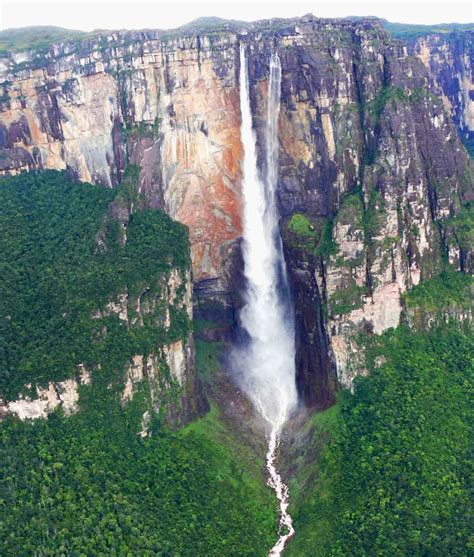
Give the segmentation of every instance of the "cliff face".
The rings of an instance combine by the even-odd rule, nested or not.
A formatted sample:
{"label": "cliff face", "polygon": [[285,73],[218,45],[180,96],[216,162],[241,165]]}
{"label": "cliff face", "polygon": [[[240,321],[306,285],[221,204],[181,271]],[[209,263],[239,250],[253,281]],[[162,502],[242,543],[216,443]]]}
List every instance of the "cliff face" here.
{"label": "cliff face", "polygon": [[282,65],[282,103],[279,122],[280,150],[279,196],[285,252],[294,293],[297,330],[298,388],[308,404],[326,406],[332,402],[336,377],[348,386],[355,374],[361,372],[355,340],[359,331],[378,333],[399,323],[402,291],[439,271],[445,253],[454,265],[466,271],[470,264],[469,246],[457,239],[455,218],[472,195],[472,179],[469,160],[433,86],[433,78],[420,59],[408,55],[407,48],[392,39],[373,21],[330,21],[307,17],[296,20],[268,22],[216,32],[196,31],[170,36],[157,32],[112,34],[80,44],[56,45],[42,61],[2,60],[3,94],[1,98],[0,169],[8,174],[31,168],[69,168],[76,176],[112,186],[118,182],[128,161],[141,166],[138,190],[142,206],[164,207],[170,215],[189,226],[196,294],[229,307],[238,267],[238,239],[241,233],[240,162],[242,153],[238,88],[238,41],[248,43],[252,106],[259,145],[263,148],[262,126],[265,116],[269,55],[277,49]]}
{"label": "cliff face", "polygon": [[106,310],[97,314],[97,318],[110,315],[118,315],[128,329],[140,335],[140,330],[150,327],[160,329],[170,337],[154,350],[131,355],[125,373],[125,382],[120,397],[123,406],[132,400],[138,388],[146,382],[148,392],[148,409],[143,418],[142,425],[144,434],[153,415],[160,414],[166,422],[174,427],[184,425],[201,414],[207,407],[207,403],[202,393],[195,366],[195,353],[193,333],[186,328],[180,333],[176,322],[181,318],[176,315],[184,312],[191,323],[193,316],[192,285],[190,271],[185,272],[173,267],[170,272],[160,277],[157,284],[148,284],[138,292],[125,292],[107,306]]}
{"label": "cliff face", "polygon": [[[146,384],[148,393],[147,400],[148,409],[142,420],[142,433],[145,434],[152,415],[161,413],[164,420],[171,426],[184,425],[203,412],[207,404],[201,392],[194,363],[194,341],[192,333],[177,334],[172,314],[183,310],[192,320],[192,285],[189,272],[183,273],[177,269],[172,269],[170,273],[166,273],[158,279],[158,284],[149,284],[139,292],[125,291],[92,316],[95,320],[107,322],[111,318],[118,318],[121,324],[133,335],[140,335],[141,330],[151,325],[174,339],[171,343],[166,341],[154,352],[139,353],[130,355],[123,378],[117,368],[108,388],[120,390],[120,399],[123,406],[132,400],[138,388]],[[81,387],[93,385],[95,371],[80,364],[75,377],[62,381],[51,381],[45,386],[26,386],[30,392],[12,400],[0,400],[0,415],[9,413],[17,415],[21,419],[32,419],[43,418],[60,407],[66,416],[77,412],[81,402]],[[100,363],[96,372],[101,375]]]}
{"label": "cliff face", "polygon": [[427,69],[433,84],[440,93],[447,112],[451,115],[463,138],[473,141],[474,137],[474,85],[473,81],[474,67],[473,44],[474,32],[468,30],[461,32],[455,32],[443,34],[433,34],[408,41],[409,51],[420,59]]}
{"label": "cliff face", "polygon": [[194,272],[196,280],[220,277],[228,243],[239,236],[241,211],[238,191],[241,151],[239,135],[239,112],[238,89],[235,80],[236,35],[211,38],[194,37],[163,41],[150,37],[144,34],[117,34],[87,43],[73,54],[67,46],[52,47],[43,65],[24,63],[25,69],[11,61],[2,65],[3,96],[1,118],[0,145],[2,149],[1,170],[12,173],[31,168],[68,168],[78,178],[111,186],[119,182],[127,162],[138,163],[142,168],[139,191],[148,207],[165,207],[170,216],[189,225]]}
{"label": "cliff face", "polygon": [[402,308],[401,293],[438,272],[446,256],[459,270],[472,270],[471,248],[451,228],[451,223],[473,197],[472,173],[469,158],[460,143],[454,126],[430,84],[432,79],[418,59],[407,55],[406,48],[370,23],[332,25],[309,20],[278,32],[267,39],[263,36],[253,43],[252,67],[257,123],[264,118],[267,53],[277,44],[282,63],[283,75],[280,126],[280,200],[285,248],[295,299],[300,392],[308,403],[324,406],[329,403],[333,389],[332,369],[336,368],[338,381],[349,387],[355,374],[364,372],[358,340],[360,333],[377,334],[398,325]]}

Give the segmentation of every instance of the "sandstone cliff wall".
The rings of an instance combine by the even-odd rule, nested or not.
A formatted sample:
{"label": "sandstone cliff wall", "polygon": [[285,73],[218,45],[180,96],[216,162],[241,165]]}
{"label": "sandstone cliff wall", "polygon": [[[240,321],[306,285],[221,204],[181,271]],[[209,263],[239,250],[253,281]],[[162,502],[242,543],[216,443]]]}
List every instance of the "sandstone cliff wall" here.
{"label": "sandstone cliff wall", "polygon": [[474,136],[474,85],[473,81],[474,69],[474,31],[454,32],[446,34],[434,34],[412,40],[408,42],[409,51],[419,58],[428,70],[433,83],[440,93],[447,112],[451,115],[461,134],[464,138],[473,140]]}
{"label": "sandstone cliff wall", "polygon": [[[268,52],[276,47],[281,57],[283,75],[280,123],[280,203],[283,219],[282,227],[286,252],[295,299],[300,392],[307,403],[326,406],[332,397],[335,367],[339,383],[350,386],[355,375],[364,372],[361,348],[357,340],[359,333],[377,334],[398,325],[402,308],[401,293],[439,272],[446,260],[462,271],[472,271],[472,247],[456,239],[451,224],[473,198],[472,165],[434,84],[432,75],[417,57],[410,56],[406,47],[372,24],[334,25],[307,20],[290,29],[281,29],[268,38],[262,32],[251,46],[251,61],[257,129],[265,116],[265,98]],[[298,217],[307,219],[308,230],[298,235]]]}
{"label": "sandstone cliff wall", "polygon": [[[248,43],[252,110],[263,163],[262,124],[265,118],[269,58],[275,49],[280,56],[283,75],[280,120],[280,165],[279,198],[285,249],[294,293],[297,330],[298,386],[303,399],[311,405],[326,406],[332,401],[336,379],[349,386],[354,375],[361,372],[355,338],[359,332],[379,333],[399,322],[402,292],[438,271],[446,257],[463,271],[473,264],[468,247],[457,239],[452,222],[472,196],[472,168],[446,108],[461,127],[470,123],[466,70],[461,70],[464,104],[440,98],[433,79],[432,58],[444,63],[432,46],[417,46],[412,57],[405,45],[391,39],[375,21],[319,20],[309,16],[295,20],[263,22],[240,29],[234,26],[210,32],[198,29],[168,36],[156,31],[117,33],[87,41],[54,46],[45,57],[4,58],[0,65],[3,93],[0,99],[0,171],[10,173],[36,168],[68,168],[77,176],[113,187],[122,176],[128,162],[141,165],[138,192],[142,206],[163,207],[173,217],[189,225],[195,290],[215,302],[229,304],[238,269],[238,241],[241,231],[240,161],[242,154],[238,89],[238,42]],[[312,233],[304,240],[290,226],[295,213],[306,216]],[[451,54],[454,66],[467,64],[465,55]]]}

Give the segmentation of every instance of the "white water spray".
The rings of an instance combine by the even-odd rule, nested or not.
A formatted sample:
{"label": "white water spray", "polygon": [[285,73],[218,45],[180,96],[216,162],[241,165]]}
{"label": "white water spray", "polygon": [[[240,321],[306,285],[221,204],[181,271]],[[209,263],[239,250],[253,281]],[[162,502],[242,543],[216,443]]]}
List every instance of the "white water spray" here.
{"label": "white water spray", "polygon": [[291,517],[288,513],[288,490],[276,468],[275,463],[282,427],[296,406],[294,326],[291,308],[288,303],[289,295],[281,239],[278,227],[278,213],[276,205],[276,192],[278,172],[278,119],[280,103],[281,69],[277,54],[272,56],[270,67],[266,137],[266,174],[262,180],[257,167],[256,140],[252,125],[247,64],[244,45],[240,46],[240,94],[242,121],[241,133],[244,150],[243,179],[244,217],[243,245],[244,271],[247,284],[245,304],[240,313],[241,322],[249,337],[248,345],[234,353],[244,388],[270,426],[269,445],[266,460],[269,477],[268,483],[274,489],[280,505],[280,525],[279,538],[269,555],[279,557],[288,540],[294,533]]}

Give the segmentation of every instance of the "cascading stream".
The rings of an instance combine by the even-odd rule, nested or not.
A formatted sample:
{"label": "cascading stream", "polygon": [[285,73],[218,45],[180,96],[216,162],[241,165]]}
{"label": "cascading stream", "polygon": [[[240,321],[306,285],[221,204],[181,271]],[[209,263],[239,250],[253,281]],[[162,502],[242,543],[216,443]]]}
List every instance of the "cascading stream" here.
{"label": "cascading stream", "polygon": [[234,351],[234,366],[239,370],[242,386],[259,411],[269,424],[268,447],[266,462],[269,477],[268,484],[275,492],[280,504],[280,520],[279,539],[268,555],[276,557],[280,555],[289,539],[294,533],[291,517],[287,510],[289,505],[288,488],[283,482],[275,464],[282,427],[296,406],[294,326],[281,239],[278,226],[278,213],[276,203],[276,193],[278,174],[278,120],[280,104],[281,70],[278,56],[274,53],[270,62],[266,135],[266,162],[265,175],[263,180],[257,167],[256,140],[253,128],[249,92],[249,83],[245,47],[241,43],[240,52],[240,95],[242,120],[241,135],[244,148],[243,175],[244,218],[243,243],[244,272],[246,280],[245,304],[240,313],[241,322],[249,337],[249,341],[245,348]]}

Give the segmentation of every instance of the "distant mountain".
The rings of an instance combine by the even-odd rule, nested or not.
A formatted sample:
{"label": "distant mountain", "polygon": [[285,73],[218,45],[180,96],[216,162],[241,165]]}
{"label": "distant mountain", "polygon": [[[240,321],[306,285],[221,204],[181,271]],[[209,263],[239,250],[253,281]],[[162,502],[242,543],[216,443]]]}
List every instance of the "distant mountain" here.
{"label": "distant mountain", "polygon": [[[96,30],[89,32],[64,28],[55,26],[30,26],[26,27],[7,29],[0,32],[0,51],[7,51],[11,52],[29,50],[39,51],[47,48],[51,44],[73,40],[79,40],[96,36],[104,33],[104,30]],[[425,25],[398,23],[390,22],[384,19],[375,17],[349,16],[343,19],[355,21],[366,19],[371,19],[380,21],[383,27],[395,37],[406,40],[437,33],[442,34],[457,31],[474,31],[474,23],[465,24],[455,23],[446,23],[434,25]],[[230,20],[213,16],[198,18],[177,28],[181,32],[191,32],[196,31],[209,32],[228,29],[238,30],[249,29],[263,22],[246,22],[238,20]],[[290,21],[274,19],[269,21]]]}
{"label": "distant mountain", "polygon": [[37,50],[48,47],[52,43],[67,41],[67,40],[84,38],[92,34],[81,31],[52,26],[33,26],[29,27],[15,28],[0,31],[0,51],[17,51],[33,49]]}
{"label": "distant mountain", "polygon": [[455,23],[451,23],[432,25],[422,25],[412,24],[394,23],[381,19],[383,27],[395,37],[405,40],[412,39],[433,34],[446,34],[457,31],[474,31],[474,23],[465,24]]}

